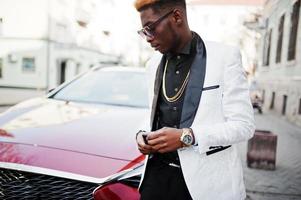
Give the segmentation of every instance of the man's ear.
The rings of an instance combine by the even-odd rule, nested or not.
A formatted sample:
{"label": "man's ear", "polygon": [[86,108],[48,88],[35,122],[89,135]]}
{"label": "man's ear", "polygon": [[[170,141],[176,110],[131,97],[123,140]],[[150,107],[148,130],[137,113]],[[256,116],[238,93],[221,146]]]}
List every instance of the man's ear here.
{"label": "man's ear", "polygon": [[175,23],[178,25],[182,24],[183,22],[183,14],[179,9],[175,9],[174,12],[173,18]]}
{"label": "man's ear", "polygon": [[176,22],[177,24],[181,24],[182,23],[182,19],[177,19]]}

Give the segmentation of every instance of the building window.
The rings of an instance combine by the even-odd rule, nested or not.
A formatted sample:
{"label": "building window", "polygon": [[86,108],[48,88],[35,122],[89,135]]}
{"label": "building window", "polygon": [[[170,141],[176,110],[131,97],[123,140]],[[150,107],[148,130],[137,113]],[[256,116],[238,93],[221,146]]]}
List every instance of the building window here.
{"label": "building window", "polygon": [[301,115],[301,97],[299,100],[299,105],[298,114]]}
{"label": "building window", "polygon": [[264,49],[263,64],[264,66],[268,66],[269,65],[270,55],[271,44],[272,34],[272,29],[270,29],[266,34],[264,44]]}
{"label": "building window", "polygon": [[294,60],[296,56],[297,38],[298,23],[299,19],[300,4],[301,0],[299,0],[293,4],[293,10],[291,16],[291,20],[290,35],[289,40],[288,55],[287,60]]}
{"label": "building window", "polygon": [[59,85],[65,82],[66,80],[66,73],[67,69],[66,71],[67,65],[67,60],[64,60],[60,62],[59,73],[58,81],[59,81],[58,83]]}
{"label": "building window", "polygon": [[35,62],[35,58],[23,58],[22,61],[22,70],[25,72],[35,72],[35,67],[36,69]]}
{"label": "building window", "polygon": [[77,74],[81,73],[81,63],[77,63],[76,66],[76,70],[75,75],[79,75]]}
{"label": "building window", "polygon": [[3,33],[2,34],[3,31],[3,18],[0,18],[0,37]]}
{"label": "building window", "polygon": [[86,28],[88,23],[82,20],[77,20],[78,25],[84,28]]}
{"label": "building window", "polygon": [[4,59],[0,58],[0,78],[2,78],[3,74],[3,60]]}
{"label": "building window", "polygon": [[287,95],[283,95],[283,102],[282,111],[282,115],[285,115],[286,113],[287,97],[288,99]]}
{"label": "building window", "polygon": [[282,62],[281,61],[282,45],[283,37],[283,31],[284,27],[285,15],[282,15],[279,22],[278,31],[278,37],[277,46],[276,59],[276,63]]}
{"label": "building window", "polygon": [[265,90],[262,90],[262,103],[264,103],[265,99]]}
{"label": "building window", "polygon": [[272,97],[270,107],[271,111],[274,107],[275,97],[275,92],[272,92]]}

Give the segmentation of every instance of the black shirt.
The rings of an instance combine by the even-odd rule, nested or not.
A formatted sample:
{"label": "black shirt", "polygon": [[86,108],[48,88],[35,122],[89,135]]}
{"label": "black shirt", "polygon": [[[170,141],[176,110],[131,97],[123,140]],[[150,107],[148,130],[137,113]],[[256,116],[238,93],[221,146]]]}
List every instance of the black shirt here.
{"label": "black shirt", "polygon": [[[170,98],[176,95],[183,84],[186,77],[189,72],[192,63],[195,56],[196,43],[197,41],[195,35],[193,34],[192,40],[187,43],[181,51],[177,54],[170,54],[165,55],[166,61],[163,71],[164,71],[166,66],[165,81],[165,86],[163,80],[162,83],[158,100],[155,121],[155,130],[165,127],[170,127],[179,128],[181,120],[181,116],[185,92],[182,95],[177,101],[173,102],[169,102],[166,98],[163,93],[163,87],[167,88],[166,89],[166,96]],[[154,159],[159,159],[165,163],[171,163],[180,164],[178,156],[177,151],[166,153],[162,154],[158,153],[154,155]]]}

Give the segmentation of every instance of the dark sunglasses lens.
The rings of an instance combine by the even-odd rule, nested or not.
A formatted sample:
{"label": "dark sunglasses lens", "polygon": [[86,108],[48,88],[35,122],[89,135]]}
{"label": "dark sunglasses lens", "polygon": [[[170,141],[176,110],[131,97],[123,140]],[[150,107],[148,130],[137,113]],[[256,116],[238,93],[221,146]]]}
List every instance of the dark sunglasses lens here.
{"label": "dark sunglasses lens", "polygon": [[153,32],[148,29],[145,28],[140,30],[139,29],[138,33],[142,38],[146,39],[147,37],[150,38],[154,37],[154,34],[152,33]]}
{"label": "dark sunglasses lens", "polygon": [[144,32],[145,36],[149,37],[153,37],[154,36],[153,32],[147,29],[144,29]]}

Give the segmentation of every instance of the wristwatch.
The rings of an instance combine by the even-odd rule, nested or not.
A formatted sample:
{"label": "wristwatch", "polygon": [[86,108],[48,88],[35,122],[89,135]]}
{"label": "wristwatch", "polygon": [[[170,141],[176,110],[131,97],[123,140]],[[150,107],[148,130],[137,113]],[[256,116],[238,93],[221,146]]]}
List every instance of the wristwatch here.
{"label": "wristwatch", "polygon": [[183,130],[182,134],[180,138],[181,143],[182,141],[183,147],[187,147],[192,145],[194,143],[194,139],[193,134],[191,129],[187,128],[183,128],[182,130]]}

